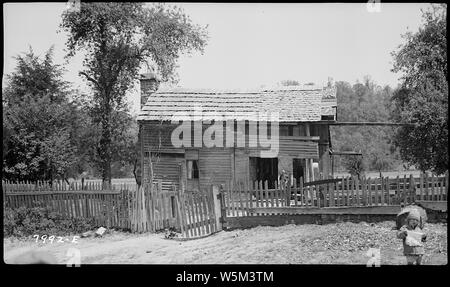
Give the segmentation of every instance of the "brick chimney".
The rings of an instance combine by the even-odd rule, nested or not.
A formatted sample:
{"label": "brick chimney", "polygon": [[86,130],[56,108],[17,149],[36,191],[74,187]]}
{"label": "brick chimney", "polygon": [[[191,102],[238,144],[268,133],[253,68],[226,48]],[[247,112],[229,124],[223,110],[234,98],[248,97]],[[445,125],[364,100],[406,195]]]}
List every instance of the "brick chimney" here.
{"label": "brick chimney", "polygon": [[334,81],[332,77],[328,77],[327,87],[328,86],[329,87],[333,87],[334,85]]}
{"label": "brick chimney", "polygon": [[141,94],[140,99],[140,107],[142,111],[142,109],[150,95],[155,92],[158,88],[159,84],[159,81],[156,74],[152,72],[148,73],[142,74],[140,78],[140,90]]}

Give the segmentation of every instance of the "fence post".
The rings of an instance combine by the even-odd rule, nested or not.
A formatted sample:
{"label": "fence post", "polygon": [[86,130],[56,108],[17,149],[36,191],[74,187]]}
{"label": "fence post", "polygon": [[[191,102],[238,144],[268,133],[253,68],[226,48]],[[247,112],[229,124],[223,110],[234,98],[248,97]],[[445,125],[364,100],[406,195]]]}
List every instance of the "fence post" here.
{"label": "fence post", "polygon": [[[286,204],[287,207],[290,207],[291,203],[292,190],[291,189],[291,184],[290,180],[289,180],[285,182],[286,186],[285,186]],[[295,198],[297,198],[297,189],[295,189]],[[301,193],[300,193],[301,195],[303,194]],[[302,200],[303,202],[303,199]]]}
{"label": "fence post", "polygon": [[384,184],[386,191],[386,202],[388,206],[391,205],[390,187],[390,183],[388,175],[385,179],[385,186]]}
{"label": "fence post", "polygon": [[447,199],[448,197],[448,192],[449,178],[449,174],[448,169],[445,174],[445,186],[444,190],[445,200],[449,200]]}
{"label": "fence post", "polygon": [[[359,185],[360,183],[357,177],[355,177],[355,188],[356,204],[358,206],[360,206],[361,202],[360,197],[360,192]],[[362,192],[362,187],[361,190]],[[361,182],[362,184],[362,181]]]}
{"label": "fence post", "polygon": [[435,194],[436,190],[435,187],[436,183],[435,176],[432,172],[431,177],[431,200],[436,200],[436,192]]}
{"label": "fence post", "polygon": [[86,192],[85,197],[85,206],[86,218],[89,218],[90,214],[89,213],[89,202],[88,195]]}
{"label": "fence post", "polygon": [[223,194],[219,191],[219,187],[217,185],[213,185],[212,188],[214,207],[214,208],[216,223],[218,230],[222,230],[222,222],[225,218],[225,212],[222,212],[223,208],[222,196]]}
{"label": "fence post", "polygon": [[185,225],[186,221],[185,217],[186,215],[182,206],[180,205],[185,203],[184,202],[182,199],[182,195],[183,197],[181,190],[176,190],[175,192],[176,196],[175,197],[177,209],[177,216],[181,232],[184,237],[189,238],[189,236],[188,229],[186,228],[187,226]]}
{"label": "fence post", "polygon": [[412,203],[416,201],[416,188],[413,176],[414,175],[410,174],[410,203]]}

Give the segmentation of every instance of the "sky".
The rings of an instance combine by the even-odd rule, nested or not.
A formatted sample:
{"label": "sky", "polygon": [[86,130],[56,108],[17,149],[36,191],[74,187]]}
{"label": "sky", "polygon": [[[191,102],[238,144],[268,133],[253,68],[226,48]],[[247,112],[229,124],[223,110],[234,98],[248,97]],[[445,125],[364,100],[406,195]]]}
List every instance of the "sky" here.
{"label": "sky", "polygon": [[[303,83],[325,84],[330,76],[336,81],[346,81],[352,83],[363,80],[364,76],[369,75],[378,85],[396,87],[400,75],[392,72],[392,52],[405,41],[400,36],[408,31],[416,32],[421,23],[421,9],[429,7],[429,4],[414,3],[408,4],[381,3],[380,10],[370,12],[365,3],[341,4],[318,3],[312,4],[228,3],[174,3],[184,9],[194,23],[204,26],[208,25],[209,40],[203,54],[194,52],[191,56],[181,56],[178,62],[179,86],[189,88],[253,88],[263,86],[270,86],[285,80],[296,80]],[[63,76],[81,90],[86,90],[85,81],[77,74],[82,68],[82,55],[78,55],[66,63],[64,59],[66,35],[62,32],[57,32],[66,3],[14,3],[4,4],[4,59],[3,76],[14,71],[16,63],[13,57],[28,50],[30,45],[37,54],[42,55],[54,44],[54,61],[59,64],[64,64],[67,71]],[[130,92],[128,99],[134,112],[139,109],[139,92],[135,90]]]}

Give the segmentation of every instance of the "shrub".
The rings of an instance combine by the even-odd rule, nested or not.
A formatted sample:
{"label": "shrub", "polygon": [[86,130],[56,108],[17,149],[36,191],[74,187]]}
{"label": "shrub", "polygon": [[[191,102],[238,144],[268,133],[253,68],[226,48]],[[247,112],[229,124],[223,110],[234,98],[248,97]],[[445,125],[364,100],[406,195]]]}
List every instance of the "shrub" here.
{"label": "shrub", "polygon": [[33,208],[21,207],[16,209],[12,209],[8,207],[4,207],[4,236],[17,236],[15,237],[31,236],[35,234],[44,235],[42,234],[55,235],[65,235],[83,232],[95,228],[93,219],[79,218],[72,218],[66,217],[45,207],[31,207]]}

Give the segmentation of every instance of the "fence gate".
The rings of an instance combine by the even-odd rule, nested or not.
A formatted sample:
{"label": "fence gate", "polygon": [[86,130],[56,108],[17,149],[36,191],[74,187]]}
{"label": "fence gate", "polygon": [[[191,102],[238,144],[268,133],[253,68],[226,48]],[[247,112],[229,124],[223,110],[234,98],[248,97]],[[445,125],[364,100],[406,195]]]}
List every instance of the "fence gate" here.
{"label": "fence gate", "polygon": [[197,192],[190,191],[178,192],[176,199],[177,205],[178,221],[183,238],[197,238],[206,236],[222,230],[220,196],[219,190],[217,186],[213,186],[210,190],[197,191]]}

